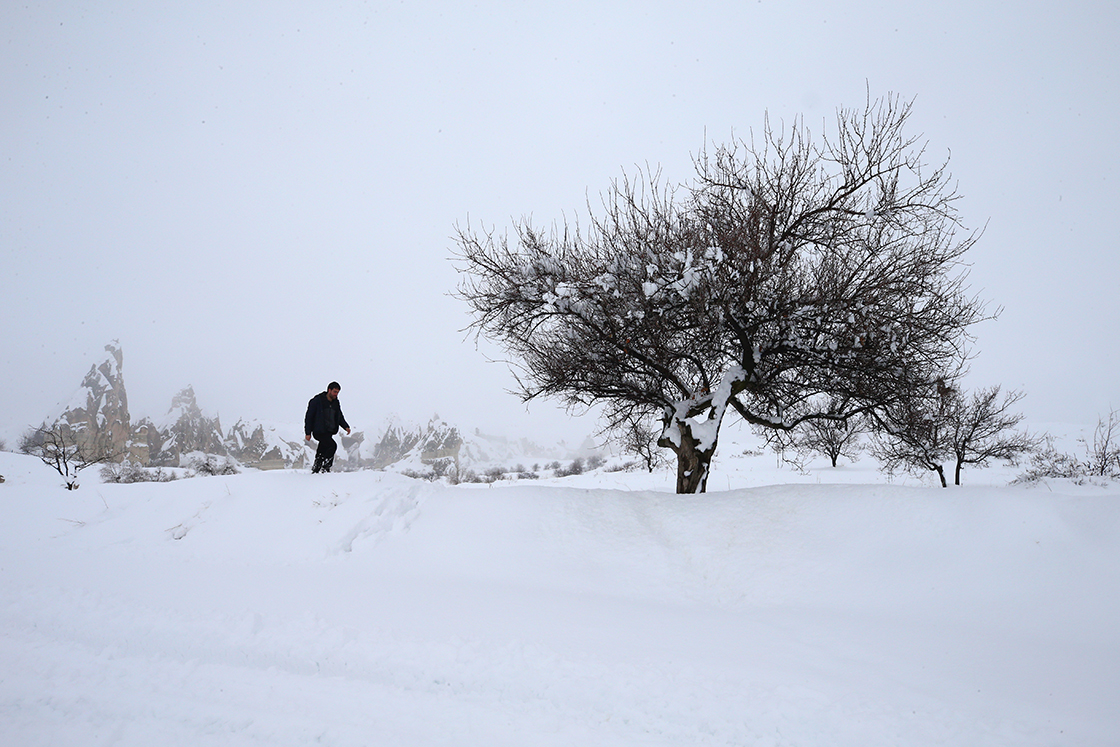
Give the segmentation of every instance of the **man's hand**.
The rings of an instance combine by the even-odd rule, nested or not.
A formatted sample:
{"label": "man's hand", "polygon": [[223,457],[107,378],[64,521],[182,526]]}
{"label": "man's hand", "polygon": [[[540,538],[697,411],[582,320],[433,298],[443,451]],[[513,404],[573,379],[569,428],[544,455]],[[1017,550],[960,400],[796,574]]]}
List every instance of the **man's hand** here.
{"label": "man's hand", "polygon": [[306,434],[305,436],[305,440],[308,441],[312,440],[311,439],[311,435],[310,434]]}
{"label": "man's hand", "polygon": [[346,430],[347,435],[349,436],[351,434],[351,430],[352,429],[348,428]]}

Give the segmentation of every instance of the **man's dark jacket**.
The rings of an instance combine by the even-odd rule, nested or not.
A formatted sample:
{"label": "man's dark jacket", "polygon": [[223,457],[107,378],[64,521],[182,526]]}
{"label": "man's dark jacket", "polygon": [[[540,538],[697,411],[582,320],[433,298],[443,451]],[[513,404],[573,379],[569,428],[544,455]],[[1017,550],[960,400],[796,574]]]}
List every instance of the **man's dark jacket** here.
{"label": "man's dark jacket", "polygon": [[342,413],[340,403],[337,398],[332,401],[328,399],[327,391],[324,391],[312,398],[309,402],[305,418],[305,435],[318,434],[335,435],[340,427],[348,429],[350,428]]}

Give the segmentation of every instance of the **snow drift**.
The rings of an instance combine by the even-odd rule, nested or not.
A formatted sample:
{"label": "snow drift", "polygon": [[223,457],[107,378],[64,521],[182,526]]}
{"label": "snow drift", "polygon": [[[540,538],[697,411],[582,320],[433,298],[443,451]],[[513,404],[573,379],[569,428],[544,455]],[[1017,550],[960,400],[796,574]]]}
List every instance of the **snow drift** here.
{"label": "snow drift", "polygon": [[5,744],[282,745],[1095,745],[1114,744],[1120,725],[1114,706],[1120,693],[1120,489],[1056,484],[1029,489],[988,486],[946,490],[900,485],[774,485],[687,496],[646,489],[643,475],[587,475],[568,481],[453,488],[374,471],[321,475],[287,471],[126,485],[88,483],[71,494],[37,460],[0,453],[4,521],[0,530],[0,707]]}

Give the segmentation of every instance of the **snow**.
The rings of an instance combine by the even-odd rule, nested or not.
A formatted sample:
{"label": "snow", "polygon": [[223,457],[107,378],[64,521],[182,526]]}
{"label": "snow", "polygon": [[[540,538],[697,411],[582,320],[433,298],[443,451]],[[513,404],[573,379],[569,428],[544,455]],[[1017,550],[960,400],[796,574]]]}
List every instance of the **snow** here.
{"label": "snow", "polygon": [[705,451],[710,449],[720,434],[724,418],[734,385],[747,377],[746,371],[739,365],[732,363],[724,373],[710,399],[711,411],[697,417],[689,418],[688,413],[696,405],[699,398],[683,400],[676,403],[672,419],[661,434],[679,447],[681,443],[681,425],[686,424],[696,442],[696,448]]}
{"label": "snow", "polygon": [[85,472],[81,490],[64,491],[57,475],[30,457],[0,452],[4,521],[0,526],[0,732],[6,745],[108,744],[119,745],[1107,745],[1120,736],[1120,637],[1120,485],[1004,487],[1015,470],[968,471],[965,488],[935,489],[917,481],[885,482],[868,458],[836,470],[815,466],[804,475],[777,467],[774,457],[745,455],[731,428],[722,439],[706,496],[674,496],[672,472],[594,473],[567,478],[454,487],[371,471],[317,475],[291,470],[131,485],[100,484]]}

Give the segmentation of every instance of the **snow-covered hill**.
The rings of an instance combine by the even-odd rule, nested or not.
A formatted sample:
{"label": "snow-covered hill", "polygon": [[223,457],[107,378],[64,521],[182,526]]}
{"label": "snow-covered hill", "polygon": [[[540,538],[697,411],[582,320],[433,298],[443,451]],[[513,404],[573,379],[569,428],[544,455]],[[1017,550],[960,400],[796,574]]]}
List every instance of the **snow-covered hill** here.
{"label": "snow-covered hill", "polygon": [[728,444],[705,496],[676,496],[669,473],[596,473],[571,478],[452,487],[374,471],[317,475],[291,470],[129,485],[85,483],[76,493],[59,488],[57,476],[29,457],[0,452],[0,506],[0,730],[5,745],[230,745],[1115,745],[1120,728],[1120,488],[1053,483],[1032,488],[991,486],[999,473],[972,473],[974,487],[944,489],[882,482],[870,464],[798,475]]}

